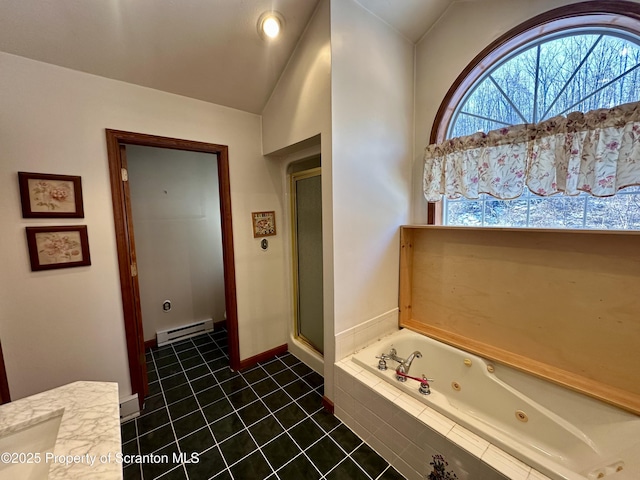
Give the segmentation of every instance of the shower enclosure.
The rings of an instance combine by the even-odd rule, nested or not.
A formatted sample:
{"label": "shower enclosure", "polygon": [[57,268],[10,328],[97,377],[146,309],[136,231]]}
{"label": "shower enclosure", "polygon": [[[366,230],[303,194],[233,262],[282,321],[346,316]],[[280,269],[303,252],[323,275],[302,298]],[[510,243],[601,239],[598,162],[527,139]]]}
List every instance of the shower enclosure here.
{"label": "shower enclosure", "polygon": [[293,250],[295,318],[295,330],[296,338],[307,344],[322,355],[324,350],[323,331],[323,286],[322,221],[321,169],[317,168],[291,173],[292,244]]}

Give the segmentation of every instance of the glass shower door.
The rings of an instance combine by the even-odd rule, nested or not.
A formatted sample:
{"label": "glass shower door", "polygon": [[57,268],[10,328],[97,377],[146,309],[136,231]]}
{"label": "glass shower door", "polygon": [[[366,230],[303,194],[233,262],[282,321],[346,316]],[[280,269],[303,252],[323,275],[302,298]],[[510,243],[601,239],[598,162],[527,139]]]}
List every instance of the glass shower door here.
{"label": "glass shower door", "polygon": [[322,247],[322,213],[321,172],[320,167],[292,174],[292,199],[294,275],[296,336],[317,351],[322,354],[324,349],[323,332],[323,275],[322,268],[323,264]]}

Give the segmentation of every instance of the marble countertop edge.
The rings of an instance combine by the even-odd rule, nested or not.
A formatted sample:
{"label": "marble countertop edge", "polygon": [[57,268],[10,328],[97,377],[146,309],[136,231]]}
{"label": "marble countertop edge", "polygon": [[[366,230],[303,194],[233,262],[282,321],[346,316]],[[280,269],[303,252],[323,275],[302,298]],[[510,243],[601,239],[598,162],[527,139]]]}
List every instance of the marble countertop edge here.
{"label": "marble countertop edge", "polygon": [[116,454],[121,453],[121,442],[119,408],[118,384],[111,382],[78,381],[0,406],[0,435],[6,435],[18,431],[62,414],[61,422],[55,444],[53,454],[61,457],[69,455],[98,457],[109,455],[111,460],[107,462],[95,461],[93,465],[81,462],[62,463],[57,461],[50,462],[49,480],[83,478],[122,479],[122,465],[115,460]]}

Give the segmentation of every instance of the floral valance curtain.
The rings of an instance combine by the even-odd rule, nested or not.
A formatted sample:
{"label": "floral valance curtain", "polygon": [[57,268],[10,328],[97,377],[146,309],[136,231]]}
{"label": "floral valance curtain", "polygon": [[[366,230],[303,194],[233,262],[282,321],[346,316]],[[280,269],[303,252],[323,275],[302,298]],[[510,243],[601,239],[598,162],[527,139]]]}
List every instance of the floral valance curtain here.
{"label": "floral valance curtain", "polygon": [[525,185],[534,193],[545,196],[563,192],[568,195],[576,195],[583,191],[599,197],[611,196],[623,187],[640,184],[640,102],[621,105],[610,109],[594,110],[586,113],[576,112],[552,118],[541,123],[517,125],[448,140],[442,143],[426,146],[423,183],[426,201],[438,202],[443,194],[452,199],[462,196],[475,200],[482,192],[501,199],[512,199],[522,195]]}

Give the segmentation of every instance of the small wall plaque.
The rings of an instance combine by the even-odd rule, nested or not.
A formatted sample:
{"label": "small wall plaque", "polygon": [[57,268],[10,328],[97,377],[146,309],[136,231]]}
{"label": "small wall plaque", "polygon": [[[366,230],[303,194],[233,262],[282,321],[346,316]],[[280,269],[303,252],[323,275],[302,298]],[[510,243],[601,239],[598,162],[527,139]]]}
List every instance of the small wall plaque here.
{"label": "small wall plaque", "polygon": [[275,211],[266,211],[264,212],[252,212],[252,216],[253,232],[254,238],[270,236],[276,235],[276,230]]}

